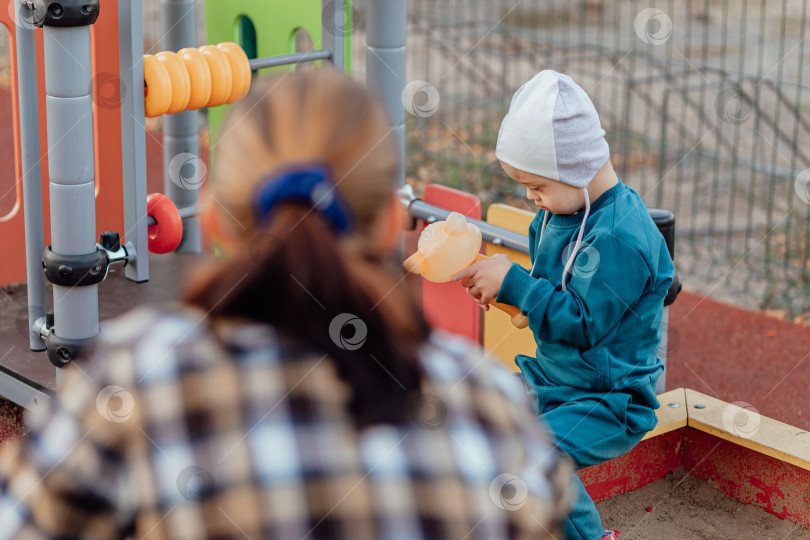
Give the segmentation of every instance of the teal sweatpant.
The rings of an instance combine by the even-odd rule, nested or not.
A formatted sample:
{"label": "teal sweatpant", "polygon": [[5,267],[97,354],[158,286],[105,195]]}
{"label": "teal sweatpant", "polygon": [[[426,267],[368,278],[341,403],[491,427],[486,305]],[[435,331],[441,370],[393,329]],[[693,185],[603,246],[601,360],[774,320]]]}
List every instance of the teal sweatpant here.
{"label": "teal sweatpant", "polygon": [[[571,396],[573,400],[560,403],[541,395],[537,401],[538,413],[554,433],[559,451],[571,457],[579,470],[624,455],[642,439],[646,431],[635,432],[627,424],[636,424],[626,416],[636,413],[620,406],[608,395],[603,397],[583,396]],[[565,526],[567,540],[595,540],[601,538],[605,529],[594,504],[577,475],[573,474],[573,483],[575,487],[573,507]],[[532,391],[533,397],[538,398],[536,391]]]}

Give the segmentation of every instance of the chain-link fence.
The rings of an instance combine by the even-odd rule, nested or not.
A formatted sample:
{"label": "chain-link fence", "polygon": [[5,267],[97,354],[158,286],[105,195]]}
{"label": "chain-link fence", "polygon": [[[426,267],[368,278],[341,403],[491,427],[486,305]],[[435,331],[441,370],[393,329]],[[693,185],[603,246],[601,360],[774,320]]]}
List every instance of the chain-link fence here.
{"label": "chain-link fence", "polygon": [[[504,175],[493,155],[497,131],[513,92],[540,69],[551,68],[569,74],[587,90],[597,106],[611,148],[613,164],[624,182],[637,190],[649,205],[674,210],[678,221],[677,262],[687,288],[747,307],[780,309],[791,315],[810,311],[810,65],[803,69],[810,47],[808,2],[801,0],[666,0],[408,0],[408,100],[408,179],[418,187],[435,181],[478,194],[485,206],[498,200],[531,209],[514,183]],[[365,0],[355,1],[354,68],[362,80],[365,61]],[[146,52],[159,50],[158,0],[144,0]],[[200,42],[204,33],[202,0],[197,4]]]}
{"label": "chain-link fence", "polygon": [[638,191],[649,205],[675,211],[679,233],[676,258],[686,287],[748,307],[778,309],[794,315],[810,310],[810,66],[805,69],[810,14],[805,1],[692,0],[639,2],[635,0],[409,0],[408,76],[412,99],[408,133],[408,174],[413,183],[438,182],[479,194],[485,204],[496,201],[524,204],[512,181],[503,175],[493,153],[499,124],[514,91],[539,70],[549,67],[570,75],[587,90],[600,113],[616,169],[623,181]]}

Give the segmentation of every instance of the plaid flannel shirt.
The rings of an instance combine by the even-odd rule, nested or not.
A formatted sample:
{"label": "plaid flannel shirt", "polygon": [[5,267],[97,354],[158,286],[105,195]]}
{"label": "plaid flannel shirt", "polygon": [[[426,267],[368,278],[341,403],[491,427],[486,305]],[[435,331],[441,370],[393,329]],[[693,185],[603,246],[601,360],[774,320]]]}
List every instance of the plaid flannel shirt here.
{"label": "plaid flannel shirt", "polygon": [[[281,539],[552,538],[566,514],[571,470],[556,454],[532,412],[518,378],[482,356],[481,351],[460,339],[435,332],[421,354],[426,373],[422,414],[410,425],[378,425],[357,431],[347,411],[348,391],[329,359],[278,335],[271,327],[253,323],[212,326],[200,312],[188,309],[170,312],[141,308],[105,325],[97,351],[87,363],[68,369],[59,398],[29,420],[31,436],[8,447],[0,459],[0,538],[173,539],[277,538]],[[367,369],[382,369],[371,362]]]}

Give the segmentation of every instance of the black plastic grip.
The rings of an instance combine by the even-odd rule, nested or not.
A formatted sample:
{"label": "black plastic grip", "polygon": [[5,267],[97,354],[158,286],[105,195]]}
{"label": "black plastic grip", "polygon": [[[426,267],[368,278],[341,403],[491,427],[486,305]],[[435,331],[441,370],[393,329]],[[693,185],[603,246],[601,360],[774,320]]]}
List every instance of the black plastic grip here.
{"label": "black plastic grip", "polygon": [[[662,209],[650,208],[649,214],[663,236],[668,250],[673,262],[675,258],[675,218],[672,212]],[[673,303],[682,289],[682,285],[676,268],[673,280],[664,301],[664,306],[668,306]]]}

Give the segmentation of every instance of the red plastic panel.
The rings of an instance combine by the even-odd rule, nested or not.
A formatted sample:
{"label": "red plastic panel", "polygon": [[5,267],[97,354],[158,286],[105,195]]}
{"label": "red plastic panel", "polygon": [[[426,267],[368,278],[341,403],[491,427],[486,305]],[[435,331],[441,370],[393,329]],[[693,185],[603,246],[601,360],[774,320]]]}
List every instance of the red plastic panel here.
{"label": "red plastic panel", "polygon": [[[426,317],[433,327],[440,328],[452,333],[462,335],[476,342],[480,341],[481,318],[482,310],[469,296],[461,285],[455,282],[439,284],[423,280],[422,293],[423,307]],[[474,219],[481,219],[481,201],[474,195],[441,185],[431,184],[424,191],[424,202],[446,209],[457,212]]]}
{"label": "red plastic panel", "polygon": [[684,427],[643,441],[626,454],[613,460],[578,471],[579,476],[592,499],[597,502],[637,489],[662,478],[682,465],[683,453]]}
{"label": "red plastic panel", "polygon": [[686,429],[684,464],[686,472],[698,479],[711,482],[723,493],[746,504],[753,504],[782,519],[787,519],[810,527],[810,471],[697,430]]}

